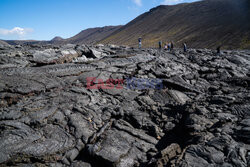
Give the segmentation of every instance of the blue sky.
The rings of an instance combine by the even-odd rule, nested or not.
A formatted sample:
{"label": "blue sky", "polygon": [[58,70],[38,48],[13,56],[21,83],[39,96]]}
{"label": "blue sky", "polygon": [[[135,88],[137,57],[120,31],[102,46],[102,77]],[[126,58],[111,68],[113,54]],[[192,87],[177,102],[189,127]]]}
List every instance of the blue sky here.
{"label": "blue sky", "polygon": [[152,8],[162,4],[168,5],[172,5],[185,2],[192,2],[198,0],[0,0],[0,39],[10,40],[15,39],[26,39],[45,40],[49,40],[56,36],[60,36],[66,38],[73,36],[86,28],[99,27],[109,25],[124,25],[136,17]]}

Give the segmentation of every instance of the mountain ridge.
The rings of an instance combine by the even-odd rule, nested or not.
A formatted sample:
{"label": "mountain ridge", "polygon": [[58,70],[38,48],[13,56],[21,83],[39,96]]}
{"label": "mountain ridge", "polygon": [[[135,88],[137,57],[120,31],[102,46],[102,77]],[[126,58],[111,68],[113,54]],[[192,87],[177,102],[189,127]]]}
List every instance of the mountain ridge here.
{"label": "mountain ridge", "polygon": [[90,28],[83,30],[74,36],[69,38],[67,38],[65,39],[59,36],[57,36],[52,39],[47,41],[31,40],[2,40],[11,45],[17,45],[36,44],[56,44],[61,45],[69,43],[76,44],[94,44],[106,37],[121,27],[121,25],[117,25],[119,26],[108,26],[100,27]]}
{"label": "mountain ridge", "polygon": [[142,43],[143,47],[158,47],[158,42],[161,41],[164,43],[173,41],[176,47],[182,47],[182,43],[187,43],[188,47],[197,48],[214,48],[220,45],[222,45],[224,49],[250,49],[250,2],[247,0],[205,0],[191,3],[184,3],[176,5],[159,5],[140,15],[125,25],[98,27],[85,29],[74,36],[66,39],[60,37],[56,37],[49,41],[41,41],[27,40],[25,41],[9,40],[4,41],[12,45],[19,44],[65,44],[69,43],[76,44],[87,44],[91,45],[98,44],[105,44],[126,45],[134,47],[138,47],[138,38],[142,36]]}
{"label": "mountain ridge", "polygon": [[94,44],[98,42],[114,32],[115,31],[121,27],[123,26],[119,25],[117,26],[106,26],[102,27],[90,28],[84,30],[74,36],[70,38],[66,39],[67,42],[77,44]]}
{"label": "mountain ridge", "polygon": [[179,47],[184,42],[188,43],[189,46],[197,48],[213,48],[219,45],[224,45],[225,48],[232,49],[239,48],[246,49],[250,49],[250,25],[247,20],[250,20],[250,13],[249,15],[250,6],[248,0],[242,0],[238,1],[234,0],[205,0],[192,3],[185,3],[171,6],[167,5],[163,5],[153,8],[149,11],[139,16],[108,37],[100,41],[99,43],[110,44],[137,46],[137,37],[143,37],[143,47],[156,47],[159,41],[174,41]]}

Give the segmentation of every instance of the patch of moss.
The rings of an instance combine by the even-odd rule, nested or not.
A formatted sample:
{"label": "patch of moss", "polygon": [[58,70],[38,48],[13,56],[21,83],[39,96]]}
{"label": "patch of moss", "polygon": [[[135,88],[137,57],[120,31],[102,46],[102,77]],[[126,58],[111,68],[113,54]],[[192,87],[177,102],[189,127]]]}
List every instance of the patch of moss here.
{"label": "patch of moss", "polygon": [[248,36],[245,36],[241,41],[240,45],[240,49],[250,49],[250,40]]}

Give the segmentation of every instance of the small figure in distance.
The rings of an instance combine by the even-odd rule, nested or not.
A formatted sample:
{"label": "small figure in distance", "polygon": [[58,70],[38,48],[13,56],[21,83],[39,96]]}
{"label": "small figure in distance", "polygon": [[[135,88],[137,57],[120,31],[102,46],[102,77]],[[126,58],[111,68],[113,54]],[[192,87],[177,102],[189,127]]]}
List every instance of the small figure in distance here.
{"label": "small figure in distance", "polygon": [[158,45],[159,43],[159,49],[163,48],[162,47],[162,41],[159,41]]}
{"label": "small figure in distance", "polygon": [[217,50],[217,55],[220,56],[221,52],[221,46],[222,45],[218,46],[216,50]]}
{"label": "small figure in distance", "polygon": [[168,50],[168,43],[166,42],[164,46],[164,50]]}
{"label": "small figure in distance", "polygon": [[183,43],[183,46],[184,52],[187,52],[187,47],[186,43]]}
{"label": "small figure in distance", "polygon": [[173,42],[171,42],[170,46],[171,44],[171,50],[173,50],[174,46]]}
{"label": "small figure in distance", "polygon": [[140,36],[138,39],[139,45],[139,49],[141,49],[142,45],[142,38]]}
{"label": "small figure in distance", "polygon": [[168,43],[168,50],[171,51],[171,43]]}

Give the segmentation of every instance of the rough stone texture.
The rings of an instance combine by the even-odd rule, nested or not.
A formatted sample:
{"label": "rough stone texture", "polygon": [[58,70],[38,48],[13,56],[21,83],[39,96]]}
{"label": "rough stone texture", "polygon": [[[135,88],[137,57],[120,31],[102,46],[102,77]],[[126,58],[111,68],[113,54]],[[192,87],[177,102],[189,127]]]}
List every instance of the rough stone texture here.
{"label": "rough stone texture", "polygon": [[[114,166],[118,167],[141,166],[200,166],[248,167],[250,163],[250,71],[250,51],[225,51],[218,57],[212,50],[202,49],[198,50],[192,49],[185,53],[178,49],[171,52],[153,49],[137,49],[112,45],[108,46],[100,45],[96,46],[74,45],[57,46],[49,45],[1,46],[0,56],[0,166],[50,166],[61,167],[65,166],[80,167]],[[144,83],[144,88],[136,89],[130,89],[126,86],[129,81],[125,80],[123,84],[116,83],[112,86],[116,89],[87,89],[87,77],[97,77],[94,83],[101,87],[100,79],[105,82],[111,79],[139,78],[144,79],[162,79],[162,89],[145,89],[145,85],[152,87],[153,83]]]}

